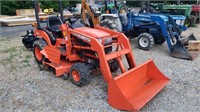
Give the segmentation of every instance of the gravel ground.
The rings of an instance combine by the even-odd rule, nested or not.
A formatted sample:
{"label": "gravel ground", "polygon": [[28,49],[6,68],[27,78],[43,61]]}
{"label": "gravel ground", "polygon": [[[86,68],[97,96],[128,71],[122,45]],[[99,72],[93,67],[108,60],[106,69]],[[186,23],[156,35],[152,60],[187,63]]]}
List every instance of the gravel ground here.
{"label": "gravel ground", "polygon": [[[29,26],[5,27],[0,27],[0,97],[0,112],[15,111],[84,111],[120,111],[111,107],[107,102],[107,87],[101,75],[93,76],[90,84],[81,88],[74,85],[68,80],[66,81],[56,77],[52,72],[44,71],[40,71],[31,51],[27,51],[23,46],[21,42],[21,35],[24,35],[26,30],[31,28],[30,24]],[[154,60],[157,66],[167,77],[171,78],[170,83],[158,94],[139,111],[144,112],[156,112],[195,112],[200,111],[200,68],[199,64],[200,60],[200,57],[192,61],[185,60],[173,58],[169,56],[169,52],[166,44],[154,46],[150,51],[144,51],[137,49],[136,43],[137,45],[136,39],[132,39],[131,43],[136,61],[137,65],[142,63],[151,58]],[[197,25],[197,28],[191,28],[186,32],[183,33],[183,35],[187,35],[190,33],[194,33],[196,37],[200,40],[200,25]]]}

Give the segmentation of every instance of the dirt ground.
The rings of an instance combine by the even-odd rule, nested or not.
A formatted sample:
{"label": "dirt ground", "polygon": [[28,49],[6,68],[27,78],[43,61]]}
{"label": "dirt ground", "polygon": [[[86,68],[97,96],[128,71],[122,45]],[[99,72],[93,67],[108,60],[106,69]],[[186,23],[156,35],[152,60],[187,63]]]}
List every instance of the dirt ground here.
{"label": "dirt ground", "polygon": [[[81,88],[74,85],[68,79],[67,81],[55,76],[52,72],[46,71],[41,71],[35,61],[32,51],[28,51],[22,44],[20,36],[25,34],[25,30],[32,28],[29,26],[20,26],[16,27],[0,27],[0,75],[0,112],[21,111],[62,111],[60,112],[69,111],[111,111],[120,111],[111,107],[107,102],[107,87],[101,75],[93,76],[90,84]],[[168,50],[166,43],[162,45],[156,45],[149,51],[144,51],[137,48],[137,40],[132,38],[131,43],[137,66],[150,58],[154,60],[157,66],[167,77],[171,78],[170,83],[158,94],[139,111],[144,112],[195,112],[200,111],[200,56],[196,59],[192,61],[184,60],[171,57]],[[189,35],[189,33],[194,33],[198,40],[200,40],[200,25],[195,26],[197,27],[191,28],[182,34],[185,35]]]}

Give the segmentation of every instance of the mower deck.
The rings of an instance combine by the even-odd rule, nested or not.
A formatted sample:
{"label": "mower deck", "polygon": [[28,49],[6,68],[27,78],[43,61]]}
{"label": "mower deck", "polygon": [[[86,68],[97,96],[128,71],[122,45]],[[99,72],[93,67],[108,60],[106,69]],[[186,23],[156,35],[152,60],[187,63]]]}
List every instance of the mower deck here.
{"label": "mower deck", "polygon": [[60,63],[59,64],[59,65],[52,63],[45,62],[45,64],[46,64],[54,68],[56,73],[57,78],[58,77],[63,75],[64,74],[68,74],[69,71],[71,66],[72,66],[74,62],[70,62],[65,60],[66,59],[61,59]]}

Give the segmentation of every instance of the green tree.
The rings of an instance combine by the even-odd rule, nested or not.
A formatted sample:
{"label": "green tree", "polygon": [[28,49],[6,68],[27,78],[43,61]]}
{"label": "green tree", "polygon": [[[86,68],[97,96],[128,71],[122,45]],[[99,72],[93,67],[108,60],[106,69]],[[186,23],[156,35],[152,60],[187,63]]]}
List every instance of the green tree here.
{"label": "green tree", "polygon": [[[0,0],[1,9],[0,12],[1,12],[0,14],[5,15],[15,15],[16,13],[16,9],[28,9],[33,8],[33,1],[29,0],[25,1],[19,0],[8,0],[4,1]],[[40,8],[44,9],[48,8],[52,8],[56,11],[60,10],[59,9],[59,4],[58,0],[38,0],[38,3],[40,3]],[[80,3],[80,1],[74,1],[62,0],[63,6],[63,8],[66,8],[68,6],[75,6],[76,3]]]}

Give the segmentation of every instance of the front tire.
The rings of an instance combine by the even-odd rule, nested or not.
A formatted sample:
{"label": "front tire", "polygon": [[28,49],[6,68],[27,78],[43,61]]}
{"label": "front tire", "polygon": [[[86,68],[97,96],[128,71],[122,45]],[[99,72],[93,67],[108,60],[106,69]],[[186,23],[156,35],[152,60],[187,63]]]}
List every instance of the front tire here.
{"label": "front tire", "polygon": [[152,35],[148,33],[143,33],[139,35],[138,38],[138,47],[143,50],[150,50],[152,47],[154,43],[154,39]]}
{"label": "front tire", "polygon": [[71,82],[77,86],[81,87],[89,83],[90,81],[91,76],[90,73],[92,68],[91,65],[79,62],[80,63],[76,63],[73,65],[72,66],[70,69],[70,78]]}
{"label": "front tire", "polygon": [[110,70],[111,72],[115,72],[120,68],[119,65],[118,61],[115,59],[111,60],[110,60],[109,64]]}

